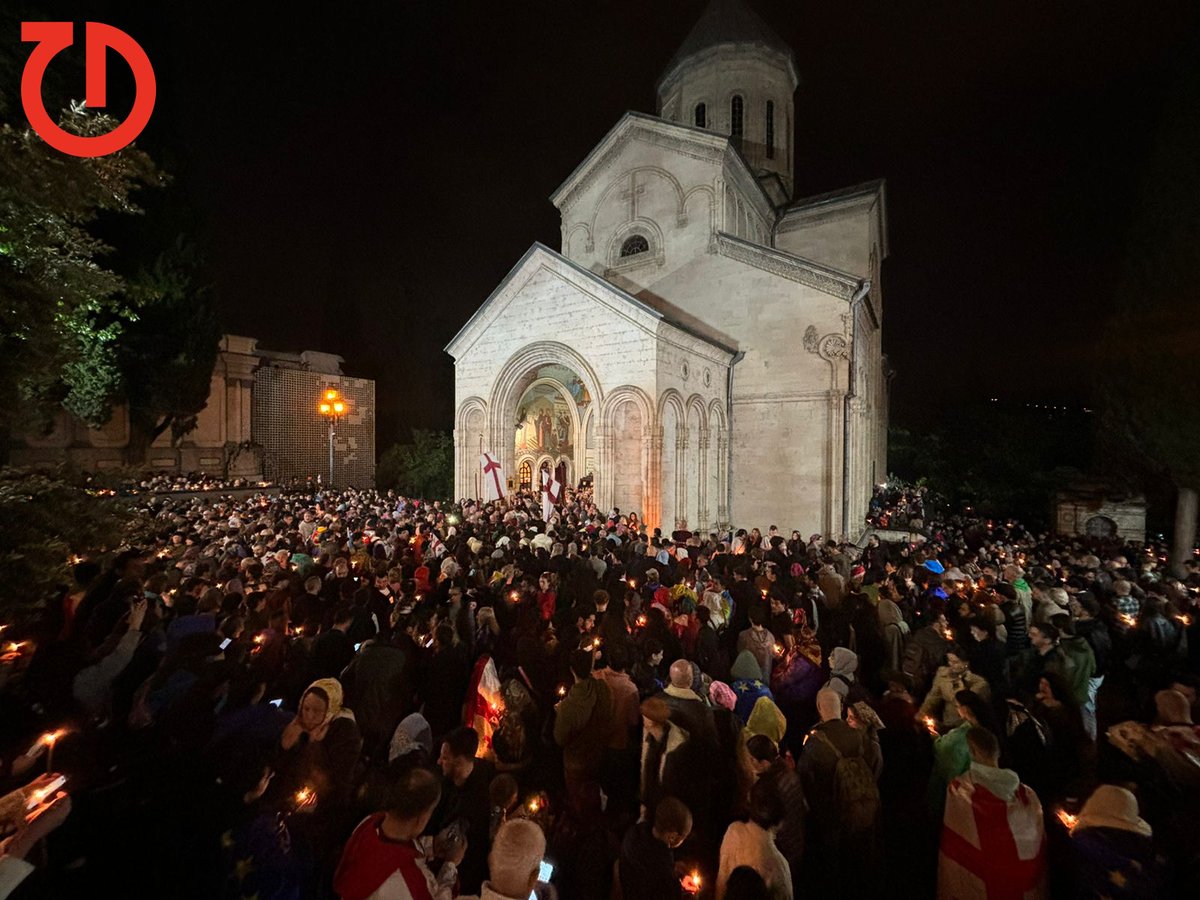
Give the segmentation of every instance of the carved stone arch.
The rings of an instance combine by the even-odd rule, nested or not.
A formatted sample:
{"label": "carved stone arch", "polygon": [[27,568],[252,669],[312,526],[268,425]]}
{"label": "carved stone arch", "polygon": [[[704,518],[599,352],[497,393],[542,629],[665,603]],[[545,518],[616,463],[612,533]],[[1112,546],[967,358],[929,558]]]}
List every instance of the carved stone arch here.
{"label": "carved stone arch", "polygon": [[560,365],[572,370],[584,380],[594,402],[603,403],[604,389],[592,366],[574,348],[557,341],[538,341],[526,345],[511,356],[500,369],[492,385],[489,421],[493,439],[513,430],[515,421],[516,407],[521,395],[532,381],[529,377],[536,369],[546,365]]}
{"label": "carved stone arch", "polygon": [[478,497],[482,487],[479,460],[480,453],[485,451],[498,452],[489,439],[489,427],[486,402],[480,397],[472,396],[463,400],[456,413],[454,439],[456,450],[456,475],[455,495],[461,497],[467,496]]}
{"label": "carved stone arch", "polygon": [[[665,244],[661,227],[653,220],[643,216],[616,227],[609,241],[605,255],[605,261],[610,271],[633,265],[639,265],[652,260],[661,266],[665,259]],[[620,253],[623,243],[630,237],[636,234],[644,236],[649,244],[649,250],[634,257],[621,257]]]}
{"label": "carved stone arch", "polygon": [[[558,365],[568,368],[582,379],[591,395],[593,403],[602,404],[604,400],[604,389],[593,367],[574,348],[557,341],[538,341],[526,345],[512,355],[499,370],[491,387],[488,411],[488,427],[490,440],[506,473],[515,473],[515,448],[514,433],[518,404],[522,395],[536,379],[536,371],[544,365]],[[577,408],[572,426],[578,428],[579,419]],[[574,467],[578,471],[580,460]],[[572,400],[568,407],[575,406]]]}
{"label": "carved stone arch", "polygon": [[597,493],[597,502],[603,508],[619,506],[625,514],[636,509],[645,521],[657,518],[655,501],[657,485],[652,466],[653,453],[651,435],[655,425],[654,405],[644,390],[631,385],[622,385],[610,390],[599,410]]}
{"label": "carved stone arch", "polygon": [[708,405],[707,416],[708,426],[711,430],[715,430],[719,429],[724,430],[727,426],[725,415],[725,408],[719,401],[715,400]]}
{"label": "carved stone arch", "polygon": [[596,221],[610,193],[614,190],[628,184],[630,178],[639,174],[647,173],[655,175],[663,179],[675,190],[677,206],[676,216],[681,216],[684,211],[684,193],[681,183],[672,173],[665,169],[657,166],[639,166],[627,170],[616,176],[602,191],[595,204],[589,226],[594,237],[596,226]]}
{"label": "carved stone arch", "polygon": [[676,412],[678,420],[681,424],[685,422],[686,414],[684,398],[679,391],[673,388],[668,388],[660,394],[656,408],[656,421],[661,424],[663,416],[668,406],[672,406]]}
{"label": "carved stone arch", "polygon": [[600,418],[603,431],[608,432],[613,426],[612,414],[622,402],[633,402],[638,405],[642,418],[644,428],[651,427],[657,420],[656,411],[647,394],[641,388],[631,385],[621,385],[609,391],[604,402],[601,406]]}
{"label": "carved stone arch", "polygon": [[570,256],[571,250],[571,242],[577,232],[582,231],[585,239],[584,252],[594,252],[594,240],[591,225],[586,222],[577,222],[566,231],[563,239],[564,255]]}
{"label": "carved stone arch", "polygon": [[680,473],[680,506],[682,510],[681,519],[690,530],[710,524],[707,508],[706,460],[709,438],[706,409],[703,399],[696,393],[687,398],[686,409],[685,439],[681,448]]}
{"label": "carved stone arch", "polygon": [[682,394],[673,388],[667,388],[659,396],[655,446],[658,450],[657,465],[652,466],[659,476],[660,484],[658,495],[661,527],[666,531],[674,531],[681,520],[687,519],[684,508],[685,488],[685,456],[682,446],[687,437],[686,407]]}
{"label": "carved stone arch", "polygon": [[698,427],[703,430],[708,428],[708,421],[707,410],[705,406],[703,398],[698,394],[693,394],[686,400],[687,421],[689,429],[694,421],[698,422]]}
{"label": "carved stone arch", "polygon": [[699,185],[692,188],[684,195],[681,213],[676,223],[681,227],[687,225],[689,220],[688,205],[696,195],[707,195],[708,201],[708,223],[711,231],[716,229],[716,194],[712,187],[705,185]]}
{"label": "carved stone arch", "polygon": [[705,471],[703,482],[705,486],[705,526],[718,529],[729,521],[728,498],[728,447],[729,437],[726,410],[723,404],[714,399],[708,406],[709,438],[707,448],[704,453]]}

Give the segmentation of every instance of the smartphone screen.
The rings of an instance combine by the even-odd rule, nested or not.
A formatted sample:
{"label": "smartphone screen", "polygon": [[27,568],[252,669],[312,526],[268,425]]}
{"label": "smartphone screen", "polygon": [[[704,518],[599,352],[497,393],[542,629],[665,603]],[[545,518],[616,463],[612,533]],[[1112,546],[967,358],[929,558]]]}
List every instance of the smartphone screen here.
{"label": "smartphone screen", "polygon": [[283,702],[283,698],[278,698],[270,701],[270,704],[276,707],[276,708],[280,708]]}
{"label": "smartphone screen", "polygon": [[228,647],[232,642],[232,638],[227,638],[221,642],[220,647],[222,651],[228,648]]}
{"label": "smartphone screen", "polygon": [[355,652],[359,651],[362,645],[362,642],[354,644],[354,648]]}

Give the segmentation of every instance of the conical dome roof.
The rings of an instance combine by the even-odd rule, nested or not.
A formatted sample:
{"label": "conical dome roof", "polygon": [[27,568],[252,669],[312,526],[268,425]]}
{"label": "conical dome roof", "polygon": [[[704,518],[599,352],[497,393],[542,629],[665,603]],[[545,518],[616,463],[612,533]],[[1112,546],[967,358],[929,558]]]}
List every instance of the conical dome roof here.
{"label": "conical dome roof", "polygon": [[660,82],[665,81],[684,60],[698,53],[722,44],[738,44],[758,46],[780,53],[792,61],[793,55],[792,50],[767,23],[742,0],[710,0],[698,20],[666,67]]}

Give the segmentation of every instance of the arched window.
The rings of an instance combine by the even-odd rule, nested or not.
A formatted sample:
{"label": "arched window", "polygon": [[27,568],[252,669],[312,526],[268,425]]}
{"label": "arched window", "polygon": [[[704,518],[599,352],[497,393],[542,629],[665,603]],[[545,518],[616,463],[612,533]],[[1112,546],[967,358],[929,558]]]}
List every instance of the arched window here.
{"label": "arched window", "polygon": [[765,115],[765,134],[766,156],[769,159],[773,159],[775,154],[774,113],[774,105],[773,101],[767,101]]}
{"label": "arched window", "polygon": [[734,94],[731,100],[730,110],[731,114],[730,125],[730,136],[739,142],[743,135],[743,96]]}
{"label": "arched window", "polygon": [[700,103],[696,105],[694,112],[694,123],[697,127],[704,128],[706,127],[706,103]]}
{"label": "arched window", "polygon": [[643,235],[635,234],[627,238],[622,244],[619,255],[622,258],[630,257],[649,251],[649,244],[647,240]]}
{"label": "arched window", "polygon": [[520,488],[524,491],[532,488],[532,467],[528,459],[520,464],[519,469]]}

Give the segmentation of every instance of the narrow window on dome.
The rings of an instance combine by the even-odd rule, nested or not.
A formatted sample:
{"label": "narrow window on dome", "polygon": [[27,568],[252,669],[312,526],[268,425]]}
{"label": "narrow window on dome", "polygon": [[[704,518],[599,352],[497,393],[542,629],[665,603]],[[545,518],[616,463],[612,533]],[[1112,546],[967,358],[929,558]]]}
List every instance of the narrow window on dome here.
{"label": "narrow window on dome", "polygon": [[766,156],[769,159],[773,159],[775,155],[774,114],[774,105],[773,101],[766,101],[765,138]]}
{"label": "narrow window on dome", "polygon": [[743,99],[741,95],[734,95],[731,100],[731,106],[730,110],[731,114],[730,136],[739,142],[743,135]]}
{"label": "narrow window on dome", "polygon": [[706,103],[700,103],[696,105],[694,113],[694,123],[697,127],[704,128],[706,127]]}

